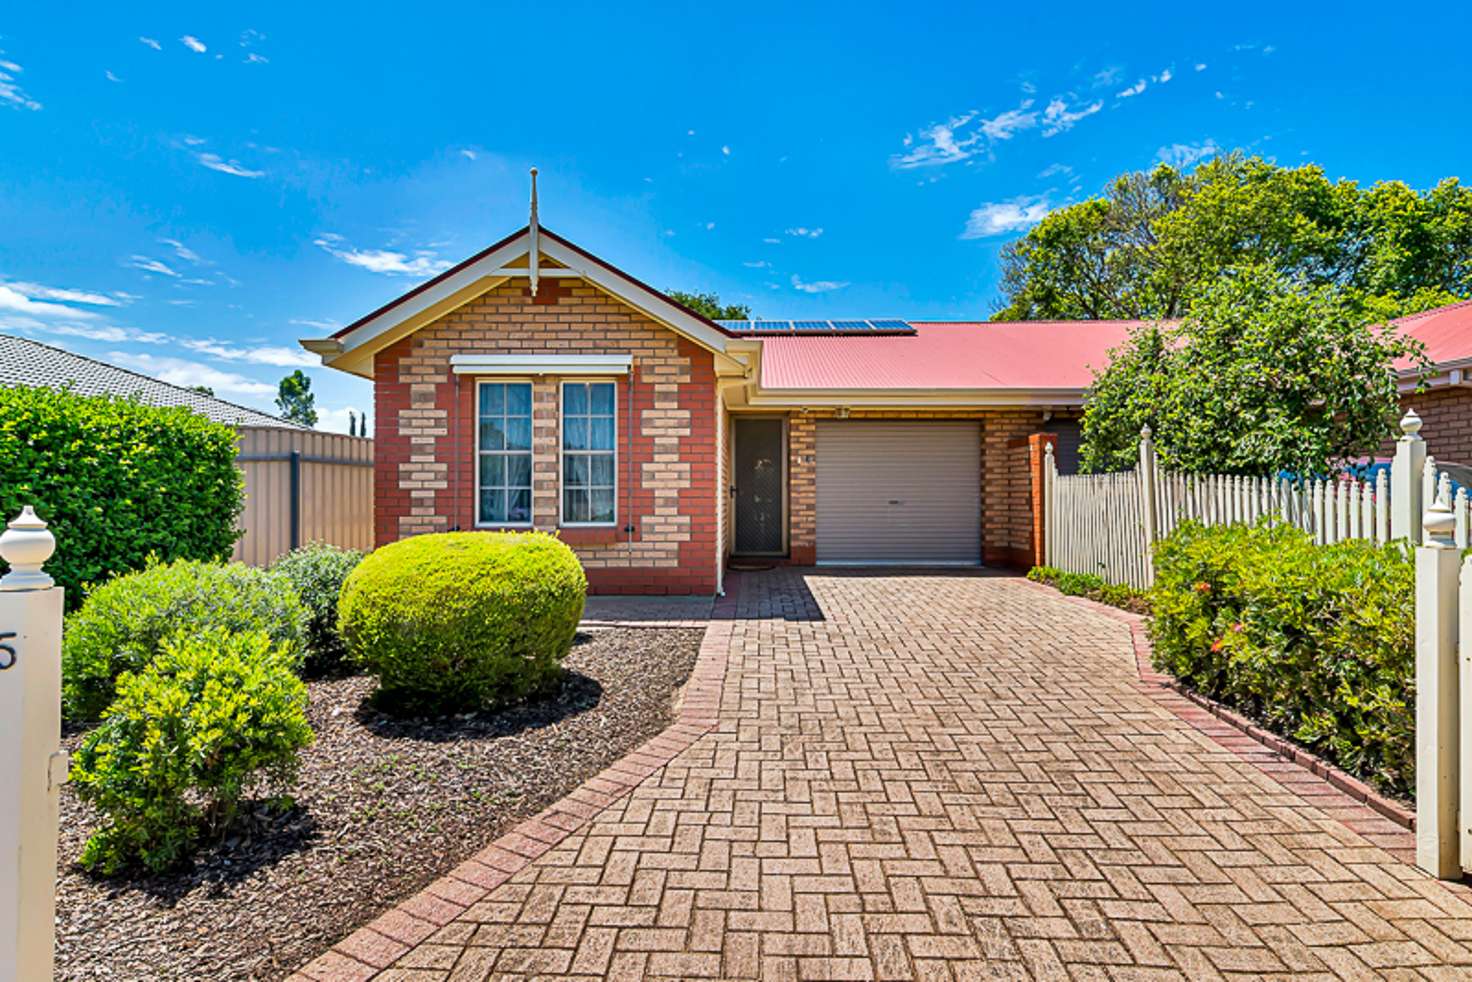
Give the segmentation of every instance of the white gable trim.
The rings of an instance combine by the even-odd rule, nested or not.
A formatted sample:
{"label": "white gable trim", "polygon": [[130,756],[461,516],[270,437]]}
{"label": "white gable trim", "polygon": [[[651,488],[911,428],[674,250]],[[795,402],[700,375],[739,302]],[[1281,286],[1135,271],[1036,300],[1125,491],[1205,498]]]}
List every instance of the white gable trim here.
{"label": "white gable trim", "polygon": [[480,375],[626,375],[631,371],[632,355],[574,354],[549,355],[527,354],[457,354],[450,357],[453,374]]}
{"label": "white gable trim", "polygon": [[[530,253],[532,236],[528,227],[497,248],[368,319],[340,338],[303,341],[304,346],[322,356],[325,364],[367,375],[371,355],[384,345],[519,275],[507,264]],[[563,242],[549,232],[539,237],[541,254],[561,263],[567,270],[541,270],[543,276],[579,277],[679,334],[720,355],[731,337],[650,289]]]}

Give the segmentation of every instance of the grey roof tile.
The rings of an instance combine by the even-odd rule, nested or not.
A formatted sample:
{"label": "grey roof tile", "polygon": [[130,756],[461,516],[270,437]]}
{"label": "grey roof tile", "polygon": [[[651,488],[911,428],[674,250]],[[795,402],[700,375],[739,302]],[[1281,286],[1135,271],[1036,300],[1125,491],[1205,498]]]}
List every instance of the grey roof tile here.
{"label": "grey roof tile", "polygon": [[67,389],[81,395],[137,396],[143,403],[160,406],[184,406],[213,420],[235,426],[298,428],[295,424],[263,412],[234,404],[26,338],[0,334],[0,387],[23,386]]}

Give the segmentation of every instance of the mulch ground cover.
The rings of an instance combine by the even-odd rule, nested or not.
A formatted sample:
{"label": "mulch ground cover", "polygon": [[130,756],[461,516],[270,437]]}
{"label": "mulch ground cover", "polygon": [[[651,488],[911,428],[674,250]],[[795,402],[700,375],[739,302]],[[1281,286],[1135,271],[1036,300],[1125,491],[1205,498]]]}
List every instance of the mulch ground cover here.
{"label": "mulch ground cover", "polygon": [[[305,751],[293,808],[283,813],[261,804],[225,839],[202,852],[192,867],[166,875],[102,880],[74,865],[98,817],[64,789],[61,816],[57,977],[62,980],[127,979],[270,979],[284,977],[356,927],[436,879],[518,822],[555,801],[669,725],[675,696],[696,662],[700,630],[610,629],[584,633],[566,660],[567,675],[557,697],[503,711],[430,721],[386,718],[365,706],[374,682],[363,676],[310,682],[313,745]],[[81,736],[66,740],[73,751]]]}

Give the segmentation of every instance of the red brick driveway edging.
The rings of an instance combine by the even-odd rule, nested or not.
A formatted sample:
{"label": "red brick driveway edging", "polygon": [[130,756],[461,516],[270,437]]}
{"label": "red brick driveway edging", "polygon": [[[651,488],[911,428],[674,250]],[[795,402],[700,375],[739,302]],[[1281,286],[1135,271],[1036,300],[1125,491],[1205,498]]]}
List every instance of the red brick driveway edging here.
{"label": "red brick driveway edging", "polygon": [[[1337,820],[1404,861],[1413,863],[1415,814],[1400,803],[1383,795],[1370,785],[1286,739],[1265,729],[1223,704],[1190,689],[1174,677],[1155,669],[1151,663],[1151,646],[1146,630],[1144,616],[1080,596],[1067,596],[1047,585],[1024,579],[1029,586],[1128,625],[1142,689],[1166,709],[1266,773],[1301,797],[1315,801]],[[1285,771],[1285,764],[1304,773]],[[1342,797],[1336,808],[1331,797]]]}
{"label": "red brick driveway edging", "polygon": [[298,970],[290,979],[317,982],[359,982],[370,979],[546,852],[552,849],[716,727],[733,627],[731,620],[702,623],[706,630],[695,667],[682,692],[678,715],[668,728],[598,774],[559,801],[524,821],[439,879],[359,929]]}

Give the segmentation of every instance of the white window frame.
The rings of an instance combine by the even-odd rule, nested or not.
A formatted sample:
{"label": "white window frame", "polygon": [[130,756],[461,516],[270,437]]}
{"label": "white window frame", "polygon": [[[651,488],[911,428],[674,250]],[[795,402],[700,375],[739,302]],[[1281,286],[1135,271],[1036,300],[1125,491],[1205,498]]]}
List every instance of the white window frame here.
{"label": "white window frame", "polygon": [[[535,473],[535,386],[530,378],[497,377],[477,379],[475,390],[473,446],[473,461],[475,477],[475,527],[490,529],[529,529],[533,527],[535,518],[534,505]],[[525,385],[529,390],[529,416],[532,426],[530,446],[526,452],[531,468],[531,482],[528,520],[524,522],[503,521],[499,522],[483,521],[480,512],[481,490],[480,471],[480,460],[483,453],[494,454],[498,451],[482,451],[479,444],[480,407],[481,403],[480,394],[482,387],[489,385]],[[501,456],[508,456],[503,450]]]}
{"label": "white window frame", "polygon": [[[620,511],[619,503],[620,487],[620,424],[619,420],[620,404],[618,378],[602,376],[563,378],[559,383],[558,422],[558,492],[557,496],[559,527],[617,529],[619,525]],[[565,500],[565,457],[568,452],[565,447],[565,390],[568,385],[599,384],[611,384],[613,391],[613,407],[612,416],[614,428],[613,446],[611,451],[613,458],[613,499],[614,509],[613,520],[609,522],[572,522],[564,520]],[[585,456],[607,453],[608,451],[571,451],[575,455]]]}

